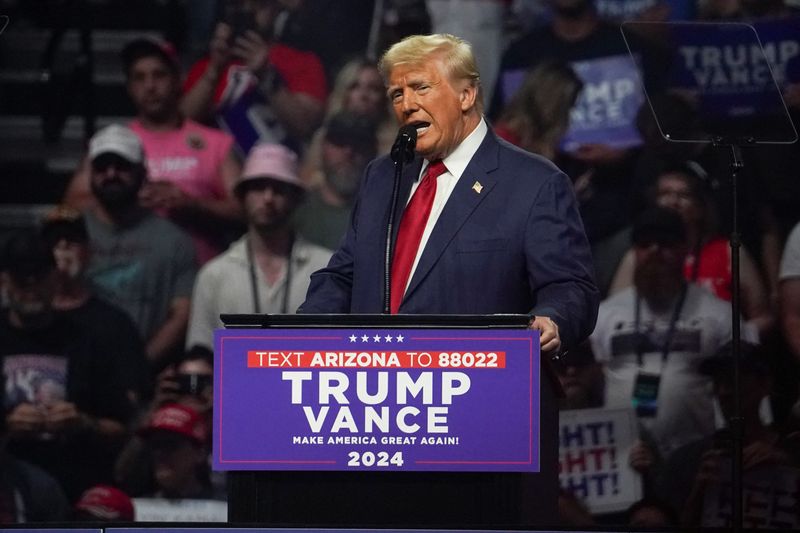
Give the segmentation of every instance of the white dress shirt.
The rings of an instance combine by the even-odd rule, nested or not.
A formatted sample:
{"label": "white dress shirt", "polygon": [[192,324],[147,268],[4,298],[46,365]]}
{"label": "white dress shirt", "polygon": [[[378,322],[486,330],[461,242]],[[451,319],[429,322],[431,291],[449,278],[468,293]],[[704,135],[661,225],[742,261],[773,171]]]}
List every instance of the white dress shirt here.
{"label": "white dress shirt", "polygon": [[[429,217],[425,226],[412,268],[406,286],[406,291],[416,270],[418,263],[432,231],[442,211],[457,183],[487,134],[488,128],[485,122],[482,118],[477,126],[458,146],[450,155],[442,160],[447,170],[437,178],[437,188]],[[407,204],[413,196],[430,162],[426,159],[422,166],[420,174],[412,186]]]}

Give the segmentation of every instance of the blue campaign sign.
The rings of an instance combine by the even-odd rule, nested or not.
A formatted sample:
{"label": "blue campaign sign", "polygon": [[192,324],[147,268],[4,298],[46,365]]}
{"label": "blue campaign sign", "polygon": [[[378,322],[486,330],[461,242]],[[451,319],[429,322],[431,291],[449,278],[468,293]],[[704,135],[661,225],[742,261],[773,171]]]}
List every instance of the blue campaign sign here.
{"label": "blue campaign sign", "polygon": [[635,61],[628,55],[619,55],[571,63],[573,67],[584,83],[584,87],[571,113],[570,127],[562,142],[562,148],[568,152],[576,150],[583,144],[598,143],[619,148],[626,148],[640,145],[642,140],[635,125],[636,116],[644,100]]}
{"label": "blue campaign sign", "polygon": [[699,99],[703,111],[717,115],[753,115],[759,106],[759,97],[774,90],[769,66],[752,28],[741,25],[734,25],[727,28],[719,26],[709,26],[706,32],[703,26],[691,25],[672,27],[672,40],[677,59],[673,67],[670,86],[676,89],[683,90]]}
{"label": "blue campaign sign", "polygon": [[693,20],[696,16],[696,0],[666,0],[670,8],[669,21]]}
{"label": "blue campaign sign", "polygon": [[[572,68],[585,85],[570,115],[570,126],[561,144],[561,148],[568,153],[574,151],[584,144],[604,144],[611,147],[624,148],[638,146],[643,142],[635,124],[635,119],[639,109],[645,100],[635,62],[629,55],[618,55],[571,63]],[[509,100],[520,88],[528,71],[520,68],[502,73],[501,88],[505,101]]]}
{"label": "blue campaign sign", "polygon": [[501,90],[504,102],[509,102],[522,85],[528,71],[525,69],[513,69],[501,73],[501,77],[500,90]]}
{"label": "blue campaign sign", "polygon": [[664,4],[669,7],[669,12],[668,19],[673,21],[694,19],[696,10],[695,5],[695,0],[594,0],[595,6],[601,17],[609,19],[626,20],[634,19],[640,15],[646,10],[654,7],[658,4]]}
{"label": "blue campaign sign", "polygon": [[215,335],[216,346],[213,463],[216,470],[333,470],[539,472],[539,395],[540,373],[538,332],[526,329],[457,329],[382,329],[344,328],[340,329],[296,329],[218,330]]}
{"label": "blue campaign sign", "polygon": [[778,85],[783,87],[791,83],[800,83],[800,17],[758,21],[753,24],[763,49],[764,54],[772,69],[773,74]]}
{"label": "blue campaign sign", "polygon": [[800,71],[798,67],[800,22],[796,19],[758,23],[763,35],[761,41],[755,27],[742,23],[680,22],[669,23],[649,22],[623,22],[621,28],[630,49],[629,36],[647,35],[652,37],[652,45],[658,52],[663,75],[647,81],[647,93],[651,96],[665,91],[680,96],[696,109],[697,124],[680,126],[674,121],[660,121],[660,127],[669,124],[670,131],[661,130],[666,139],[677,141],[704,142],[768,143],[787,144],[798,139],[780,92],[800,79]]}
{"label": "blue campaign sign", "polygon": [[675,24],[668,28],[668,45],[673,54],[668,78],[670,89],[687,96],[697,104],[700,117],[705,120],[705,128],[713,135],[749,137],[762,142],[790,142],[797,137],[788,119],[779,88],[772,74],[775,69],[783,82],[796,75],[797,57],[800,51],[791,26],[798,23],[794,21],[786,24],[767,24],[763,27],[766,41],[763,49],[754,27],[744,24]]}

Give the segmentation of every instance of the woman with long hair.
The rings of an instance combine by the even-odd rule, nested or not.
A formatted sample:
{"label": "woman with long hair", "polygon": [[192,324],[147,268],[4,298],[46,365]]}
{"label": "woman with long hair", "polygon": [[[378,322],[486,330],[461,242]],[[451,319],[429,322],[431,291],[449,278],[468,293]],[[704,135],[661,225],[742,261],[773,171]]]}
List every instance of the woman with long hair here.
{"label": "woman with long hair", "polygon": [[528,151],[539,154],[551,160],[556,156],[561,140],[569,127],[570,111],[574,105],[583,86],[582,81],[567,63],[559,61],[545,61],[527,73],[521,87],[512,98],[495,125],[495,130],[500,137]]}

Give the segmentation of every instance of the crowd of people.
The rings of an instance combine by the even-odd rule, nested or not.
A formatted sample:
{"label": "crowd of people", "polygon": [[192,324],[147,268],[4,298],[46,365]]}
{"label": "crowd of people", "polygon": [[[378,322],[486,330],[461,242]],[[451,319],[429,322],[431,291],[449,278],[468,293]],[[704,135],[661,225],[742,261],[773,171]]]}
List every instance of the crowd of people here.
{"label": "crowd of people", "polygon": [[[350,32],[338,48],[335,28],[319,29],[324,7],[336,21],[345,10],[335,2],[305,0],[219,0],[220,19],[208,35],[207,53],[183,73],[185,61],[168,42],[142,36],[125,44],[119,61],[136,117],[95,132],[60,204],[34,229],[9,236],[2,249],[0,360],[5,384],[0,439],[0,522],[133,521],[134,507],[150,500],[226,501],[225,477],[210,468],[214,332],[225,313],[294,313],[304,301],[312,273],[326,265],[350,226],[362,176],[375,156],[387,153],[397,131],[382,73],[370,53],[370,31]],[[640,498],[623,514],[599,513],[565,488],[560,506],[561,524],[716,525],[707,512],[710,487],[726,483],[723,466],[730,458],[732,291],[729,153],[707,144],[667,143],[660,132],[670,123],[695,124],[696,102],[677,92],[650,93],[629,124],[638,142],[568,141],[574,110],[593,80],[582,65],[629,55],[618,26],[621,20],[800,21],[800,3],[787,0],[668,0],[603,2],[588,0],[434,0],[387,2],[427,16],[380,19],[382,42],[417,33],[450,32],[474,43],[482,76],[479,93],[488,125],[505,141],[556,163],[570,177],[593,256],[595,277],[603,299],[594,331],[586,342],[563,356],[555,366],[565,392],[561,410],[628,409],[636,421],[637,435],[626,461],[641,485]],[[745,475],[771,468],[800,480],[797,446],[800,412],[800,199],[800,151],[796,145],[746,147],[740,176],[742,388]],[[800,71],[791,61],[778,81],[790,117],[800,119]],[[640,65],[646,79],[659,54],[650,53],[646,35],[639,35]],[[795,512],[784,521],[800,527],[800,493],[794,492]]]}

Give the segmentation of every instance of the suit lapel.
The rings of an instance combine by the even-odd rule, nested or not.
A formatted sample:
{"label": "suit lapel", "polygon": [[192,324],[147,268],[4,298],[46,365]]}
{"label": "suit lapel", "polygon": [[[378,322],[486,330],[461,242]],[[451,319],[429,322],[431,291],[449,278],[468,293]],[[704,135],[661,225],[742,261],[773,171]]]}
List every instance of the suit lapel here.
{"label": "suit lapel", "polygon": [[[490,193],[496,182],[496,178],[490,173],[498,168],[498,144],[491,129],[460,178],[445,205],[424,249],[403,300],[408,299],[429,273],[460,229],[477,207]],[[479,194],[473,187],[477,181],[482,187]]]}

